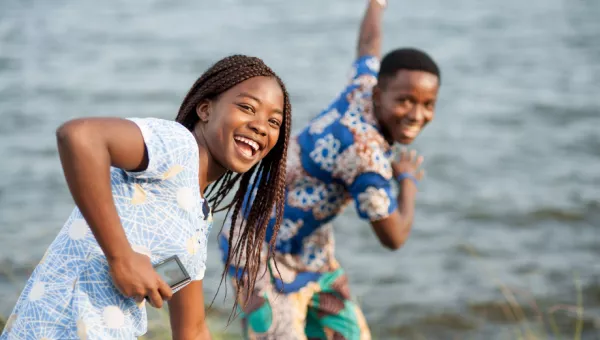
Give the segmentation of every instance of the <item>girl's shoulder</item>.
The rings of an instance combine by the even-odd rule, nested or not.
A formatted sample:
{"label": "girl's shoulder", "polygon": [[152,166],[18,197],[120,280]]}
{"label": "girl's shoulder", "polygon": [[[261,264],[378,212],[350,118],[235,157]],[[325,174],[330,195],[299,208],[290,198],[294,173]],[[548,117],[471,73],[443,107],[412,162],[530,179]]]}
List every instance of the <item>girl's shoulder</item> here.
{"label": "girl's shoulder", "polygon": [[140,172],[126,172],[131,176],[142,178],[163,178],[166,173],[170,173],[176,169],[191,169],[198,172],[199,153],[197,141],[193,134],[186,127],[175,121],[156,118],[127,118],[138,126],[142,134],[147,151],[149,163],[147,170]]}
{"label": "girl's shoulder", "polygon": [[163,147],[183,148],[188,149],[197,150],[198,145],[193,133],[181,124],[175,121],[157,118],[128,118],[132,121],[137,124],[141,131],[146,144],[158,143]]}
{"label": "girl's shoulder", "polygon": [[161,138],[186,139],[195,142],[195,139],[191,131],[178,122],[159,118],[127,118],[139,126],[143,133],[145,138],[150,139],[149,137],[157,136]]}

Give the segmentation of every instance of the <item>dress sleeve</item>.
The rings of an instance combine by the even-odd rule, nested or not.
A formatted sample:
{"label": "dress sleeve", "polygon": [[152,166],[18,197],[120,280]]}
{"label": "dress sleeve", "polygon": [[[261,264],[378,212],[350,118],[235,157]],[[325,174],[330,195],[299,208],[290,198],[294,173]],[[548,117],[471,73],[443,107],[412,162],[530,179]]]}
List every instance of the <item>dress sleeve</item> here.
{"label": "dress sleeve", "polygon": [[137,172],[129,171],[125,171],[128,176],[143,179],[165,179],[172,172],[181,170],[173,168],[188,165],[190,161],[197,158],[193,156],[198,153],[198,146],[191,132],[179,123],[172,121],[153,118],[130,118],[139,128],[142,134],[148,155],[148,165],[145,170]]}

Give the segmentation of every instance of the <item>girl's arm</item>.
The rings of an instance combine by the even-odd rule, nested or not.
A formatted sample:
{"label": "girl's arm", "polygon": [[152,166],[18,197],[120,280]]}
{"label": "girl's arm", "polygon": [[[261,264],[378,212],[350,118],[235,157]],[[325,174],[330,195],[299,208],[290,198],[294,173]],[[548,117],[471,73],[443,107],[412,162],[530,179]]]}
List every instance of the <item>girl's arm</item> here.
{"label": "girl's arm", "polygon": [[134,297],[139,301],[147,297],[153,306],[161,308],[164,299],[170,298],[171,290],[154,270],[148,257],[134,252],[127,239],[119,218],[112,196],[110,174],[110,165],[127,170],[144,170],[148,165],[149,160],[143,137],[137,125],[129,120],[113,118],[74,119],[62,125],[57,131],[58,150],[67,183],[74,200],[107,258],[113,280],[117,288],[127,297]]}
{"label": "girl's arm", "polygon": [[169,302],[169,308],[172,333],[173,340],[210,340],[211,338],[205,319],[205,313],[203,291],[203,284],[200,279],[199,281],[193,281],[175,294]]}

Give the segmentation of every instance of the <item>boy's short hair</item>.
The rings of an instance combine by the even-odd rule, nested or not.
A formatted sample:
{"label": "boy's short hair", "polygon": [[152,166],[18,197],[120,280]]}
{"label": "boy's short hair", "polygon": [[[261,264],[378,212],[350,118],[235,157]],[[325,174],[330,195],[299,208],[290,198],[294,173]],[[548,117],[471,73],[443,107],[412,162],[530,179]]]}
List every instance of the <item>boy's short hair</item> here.
{"label": "boy's short hair", "polygon": [[420,50],[413,48],[401,48],[392,51],[385,55],[381,63],[378,75],[378,80],[380,83],[387,78],[391,78],[400,70],[423,71],[436,75],[441,84],[441,77],[439,68],[433,59],[426,53]]}

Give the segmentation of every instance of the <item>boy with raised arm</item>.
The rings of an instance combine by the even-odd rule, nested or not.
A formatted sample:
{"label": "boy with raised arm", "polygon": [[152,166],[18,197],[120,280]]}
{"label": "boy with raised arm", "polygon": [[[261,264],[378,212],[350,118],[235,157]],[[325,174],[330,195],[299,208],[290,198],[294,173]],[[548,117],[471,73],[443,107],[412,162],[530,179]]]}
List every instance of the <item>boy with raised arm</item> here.
{"label": "boy with raised arm", "polygon": [[[409,144],[433,118],[440,81],[440,72],[435,62],[425,53],[415,49],[397,49],[387,54],[380,63],[381,39],[381,24],[385,1],[371,0],[368,6],[360,28],[356,60],[353,65],[353,75],[339,96],[289,142],[284,215],[272,252],[264,251],[260,271],[252,295],[241,297],[243,329],[247,339],[370,339],[369,329],[357,304],[351,300],[347,276],[335,258],[332,226],[330,222],[353,201],[360,218],[369,222],[382,245],[390,249],[397,249],[403,245],[411,230],[418,181],[423,177],[420,168],[423,158],[414,152],[402,152],[398,159],[393,159],[391,149],[392,143]],[[235,247],[237,235],[226,230],[219,235],[219,242],[225,258],[230,245]],[[241,268],[229,267],[229,273],[234,285],[246,284]],[[393,180],[400,186],[398,196],[392,192]],[[230,219],[232,223],[243,223],[244,215]],[[276,230],[269,228],[265,236],[267,241]]]}

